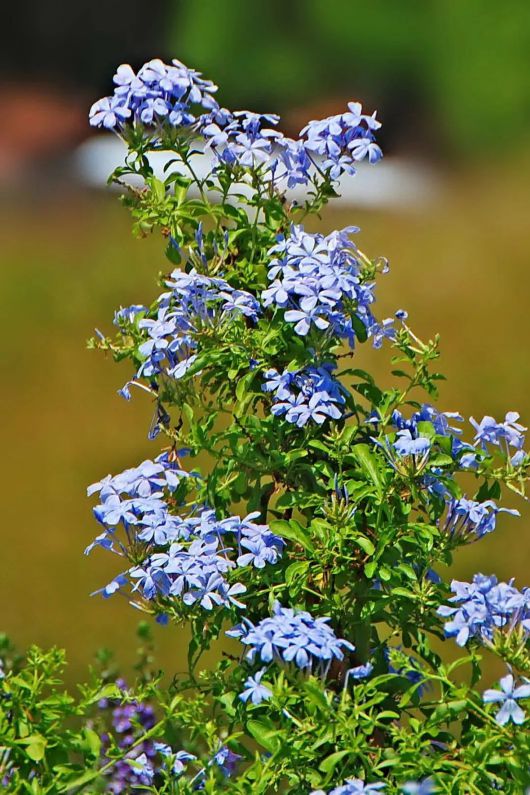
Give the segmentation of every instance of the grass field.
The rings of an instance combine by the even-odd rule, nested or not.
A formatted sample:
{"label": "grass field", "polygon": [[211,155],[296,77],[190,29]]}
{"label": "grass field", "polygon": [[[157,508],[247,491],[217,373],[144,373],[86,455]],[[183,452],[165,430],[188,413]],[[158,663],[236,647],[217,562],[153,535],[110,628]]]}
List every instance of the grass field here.
{"label": "grass field", "polygon": [[[97,550],[88,560],[81,553],[97,529],[84,493],[86,484],[138,462],[155,451],[146,436],[152,407],[139,396],[127,404],[115,394],[130,373],[99,355],[85,351],[84,342],[96,326],[109,330],[114,308],[155,297],[154,276],[166,266],[159,239],[136,241],[130,236],[128,215],[111,196],[74,195],[2,207],[1,242],[2,346],[0,403],[3,420],[1,470],[4,493],[1,596],[3,614],[0,624],[21,647],[32,641],[67,647],[72,676],[84,669],[87,658],[102,644],[119,648],[122,661],[130,662],[135,644],[134,629],[139,616],[120,599],[105,601],[88,595],[117,572],[112,557]],[[380,314],[406,307],[412,325],[420,336],[442,333],[442,369],[449,381],[441,387],[441,408],[479,416],[518,409],[527,425],[530,420],[529,302],[530,262],[527,228],[529,166],[498,175],[492,169],[449,176],[439,202],[416,212],[328,212],[323,223],[328,228],[355,223],[363,228],[360,246],[370,254],[388,256],[393,270],[380,284]],[[501,517],[496,534],[462,552],[454,573],[465,578],[480,570],[505,578],[515,576],[519,585],[530,584],[530,509],[514,496],[505,504],[521,509],[522,518]],[[178,668],[186,638],[173,628],[157,631],[161,661],[171,670]],[[381,367],[384,356],[363,352],[359,365]]]}

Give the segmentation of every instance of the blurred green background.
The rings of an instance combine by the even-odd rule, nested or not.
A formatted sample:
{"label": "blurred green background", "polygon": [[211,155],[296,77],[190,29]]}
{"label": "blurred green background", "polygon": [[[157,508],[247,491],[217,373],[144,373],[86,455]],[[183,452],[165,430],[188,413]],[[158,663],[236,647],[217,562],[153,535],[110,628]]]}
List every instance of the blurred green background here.
{"label": "blurred green background", "polygon": [[[518,409],[527,425],[530,419],[529,307],[530,261],[528,230],[530,159],[530,5],[516,0],[505,2],[360,2],[343,0],[245,3],[241,0],[187,2],[155,2],[143,39],[139,2],[112,5],[108,27],[101,28],[101,12],[79,25],[82,9],[57,2],[47,15],[26,16],[26,29],[14,34],[2,52],[0,88],[5,113],[0,138],[1,376],[0,404],[3,421],[1,470],[4,493],[0,626],[22,647],[32,641],[67,647],[71,677],[81,675],[91,654],[101,645],[114,646],[125,665],[132,661],[138,615],[121,599],[105,601],[88,595],[117,573],[114,557],[97,550],[87,559],[81,552],[98,530],[84,492],[87,484],[157,453],[157,446],[146,439],[152,408],[139,394],[128,404],[115,394],[130,372],[83,348],[95,325],[109,331],[115,307],[156,297],[155,276],[166,267],[161,239],[133,240],[127,213],[109,191],[88,190],[76,169],[76,148],[91,136],[84,118],[90,102],[110,89],[113,69],[122,60],[137,66],[151,56],[178,57],[220,83],[224,105],[285,112],[284,129],[297,131],[305,119],[340,109],[348,99],[361,99],[371,109],[378,107],[384,124],[382,140],[389,164],[401,164],[400,175],[418,171],[431,188],[428,199],[400,203],[401,176],[394,176],[394,203],[338,205],[324,214],[322,227],[328,229],[352,223],[362,226],[361,247],[370,254],[388,256],[392,269],[379,286],[380,315],[403,306],[419,336],[442,333],[442,370],[449,380],[441,386],[440,408],[480,416]],[[505,505],[521,509],[521,520],[501,516],[496,533],[461,553],[453,574],[465,578],[480,570],[530,585],[530,509],[513,495]],[[180,665],[187,636],[173,628],[156,629],[160,662],[171,670]],[[357,362],[384,374],[385,355],[362,351]],[[12,65],[18,37],[35,44],[26,64]],[[58,31],[55,7],[63,11]]]}

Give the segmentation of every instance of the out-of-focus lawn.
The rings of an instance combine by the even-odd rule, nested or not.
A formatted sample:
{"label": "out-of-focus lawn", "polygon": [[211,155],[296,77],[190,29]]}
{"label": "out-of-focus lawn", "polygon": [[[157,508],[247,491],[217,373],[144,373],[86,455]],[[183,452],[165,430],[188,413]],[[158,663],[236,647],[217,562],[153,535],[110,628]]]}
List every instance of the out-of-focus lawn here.
{"label": "out-of-focus lawn", "polygon": [[[139,394],[128,404],[115,394],[130,373],[83,348],[95,325],[108,331],[115,307],[154,299],[156,272],[167,268],[160,239],[132,240],[127,214],[112,197],[74,196],[64,200],[2,207],[1,247],[2,341],[0,405],[3,419],[1,467],[3,494],[1,602],[4,610],[0,624],[21,647],[32,641],[67,647],[72,675],[85,667],[86,661],[101,644],[115,647],[124,663],[132,659],[135,626],[140,616],[119,598],[107,601],[88,595],[116,574],[120,561],[97,549],[87,560],[81,552],[98,530],[83,492],[88,483],[138,462],[157,450],[145,437],[153,407]],[[323,223],[329,228],[355,223],[364,229],[358,243],[370,254],[388,256],[393,270],[380,282],[380,315],[407,308],[412,325],[420,337],[442,332],[442,369],[449,381],[441,386],[441,407],[480,417],[487,412],[500,417],[509,409],[519,409],[527,424],[530,420],[529,306],[530,254],[527,239],[528,167],[499,176],[488,170],[449,177],[441,200],[415,213],[350,211],[328,212]],[[454,573],[465,578],[480,570],[504,577],[516,576],[519,586],[529,582],[530,509],[514,496],[505,503],[522,510],[521,520],[501,516],[496,534],[462,552]],[[186,640],[182,630],[157,629],[161,661],[171,670],[180,668]],[[385,355],[362,352],[358,363],[380,368]]]}

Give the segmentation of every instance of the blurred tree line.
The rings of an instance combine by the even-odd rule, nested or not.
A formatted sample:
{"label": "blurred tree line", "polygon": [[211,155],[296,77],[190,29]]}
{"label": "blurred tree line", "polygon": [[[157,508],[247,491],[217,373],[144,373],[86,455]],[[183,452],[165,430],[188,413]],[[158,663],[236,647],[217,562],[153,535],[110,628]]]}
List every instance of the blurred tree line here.
{"label": "blurred tree line", "polygon": [[0,84],[40,83],[68,93],[70,103],[78,97],[79,111],[84,117],[87,101],[111,90],[109,75],[120,61],[138,65],[156,55],[166,58],[176,57],[203,71],[222,86],[221,102],[257,109],[287,111],[293,108],[305,111],[291,120],[294,129],[307,110],[335,112],[349,98],[360,98],[369,108],[380,107],[385,124],[381,138],[386,150],[428,146],[428,153],[508,154],[527,139],[530,128],[530,0],[306,0],[151,0],[113,0],[103,6],[90,0],[49,0],[20,0],[4,10],[0,54]]}
{"label": "blurred tree line", "polygon": [[512,151],[513,146],[521,143],[530,130],[530,3],[526,0],[370,0],[183,0],[173,0],[171,42],[180,59],[198,65],[223,87],[224,100],[259,109],[281,109],[314,104],[327,95],[337,99],[359,98],[382,109],[391,149],[397,141],[401,150],[408,141],[416,148],[416,137],[429,142],[431,149],[461,154]]}

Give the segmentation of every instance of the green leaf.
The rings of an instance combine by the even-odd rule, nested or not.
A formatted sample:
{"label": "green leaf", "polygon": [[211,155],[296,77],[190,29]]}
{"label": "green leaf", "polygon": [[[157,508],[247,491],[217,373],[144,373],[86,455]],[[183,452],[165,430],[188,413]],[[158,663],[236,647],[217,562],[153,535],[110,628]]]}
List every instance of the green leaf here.
{"label": "green leaf", "polygon": [[161,201],[165,199],[165,185],[162,181],[155,177],[152,177],[149,181],[152,190],[156,198]]}
{"label": "green leaf", "polygon": [[288,566],[286,570],[285,575],[286,584],[290,585],[297,579],[304,576],[309,568],[309,561],[296,561]]}
{"label": "green leaf", "polygon": [[351,751],[347,750],[343,750],[334,753],[329,756],[320,764],[319,769],[320,770],[325,773],[330,773],[334,770],[337,765],[346,755],[351,754]]}
{"label": "green leaf", "polygon": [[102,743],[100,738],[98,734],[92,729],[88,727],[84,727],[84,733],[88,747],[93,756],[99,756],[100,751]]}
{"label": "green leaf", "polygon": [[322,442],[321,441],[316,439],[313,439],[309,441],[308,446],[312,448],[317,449],[324,453],[329,454],[330,452],[330,448]]}
{"label": "green leaf", "polygon": [[366,554],[370,556],[374,554],[375,550],[375,547],[371,540],[365,536],[361,535],[356,535],[353,539],[353,543],[357,544]]}
{"label": "green leaf", "polygon": [[447,703],[438,705],[434,711],[432,718],[434,720],[438,720],[443,719],[448,721],[452,720],[463,711],[467,709],[468,705],[467,700],[462,699],[460,700],[453,700]]}
{"label": "green leaf", "polygon": [[361,467],[362,470],[376,487],[379,496],[382,496],[383,490],[383,485],[377,459],[372,450],[368,445],[363,443],[354,445],[351,452]]}
{"label": "green leaf", "polygon": [[89,782],[97,779],[100,777],[99,770],[93,770],[85,772],[80,776],[65,784],[59,791],[63,793],[69,792]]}
{"label": "green leaf", "polygon": [[47,741],[41,734],[34,734],[17,741],[21,744],[26,745],[26,753],[33,761],[39,761],[44,758]]}
{"label": "green leaf", "polygon": [[247,728],[249,732],[256,740],[260,744],[267,750],[273,753],[278,749],[280,742],[278,727],[270,721],[265,722],[265,718],[261,721],[251,719],[247,723]]}
{"label": "green leaf", "polygon": [[282,537],[301,545],[307,551],[314,553],[315,549],[307,531],[296,520],[273,520],[270,524],[271,531]]}
{"label": "green leaf", "polygon": [[304,683],[304,689],[311,701],[322,710],[328,712],[330,706],[322,689],[321,685],[311,680],[309,680]]}
{"label": "green leaf", "polygon": [[378,565],[377,561],[371,561],[364,566],[364,572],[367,578],[372,578],[376,570]]}
{"label": "green leaf", "polygon": [[193,416],[194,414],[193,409],[188,403],[184,403],[182,406],[182,413],[186,418],[190,424],[193,422]]}
{"label": "green leaf", "polygon": [[353,328],[358,339],[362,343],[367,340],[367,330],[365,324],[357,315],[353,314],[350,316]]}
{"label": "green leaf", "polygon": [[89,703],[94,703],[101,700],[105,699],[114,698],[123,699],[123,691],[114,683],[109,683],[100,688],[91,698]]}
{"label": "green leaf", "polygon": [[389,570],[387,566],[384,565],[379,568],[379,575],[380,579],[386,582],[390,580],[392,575],[390,570]]}

